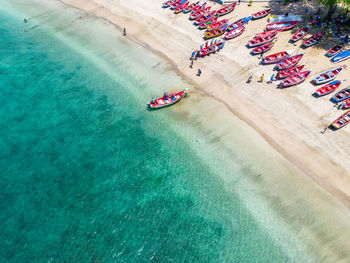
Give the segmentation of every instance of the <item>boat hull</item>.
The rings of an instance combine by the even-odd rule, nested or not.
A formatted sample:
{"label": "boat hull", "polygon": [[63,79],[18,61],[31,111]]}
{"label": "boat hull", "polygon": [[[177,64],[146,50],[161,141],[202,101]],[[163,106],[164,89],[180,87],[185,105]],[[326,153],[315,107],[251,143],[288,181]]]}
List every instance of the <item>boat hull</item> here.
{"label": "boat hull", "polygon": [[346,50],[346,51],[341,52],[333,57],[331,60],[333,63],[337,63],[345,60],[350,58],[350,50]]}

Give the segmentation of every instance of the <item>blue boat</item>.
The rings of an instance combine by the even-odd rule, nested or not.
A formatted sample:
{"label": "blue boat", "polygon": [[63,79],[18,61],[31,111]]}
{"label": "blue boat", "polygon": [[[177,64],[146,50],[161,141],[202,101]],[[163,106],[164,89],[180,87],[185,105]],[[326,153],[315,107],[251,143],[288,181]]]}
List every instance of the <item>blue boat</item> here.
{"label": "blue boat", "polygon": [[345,88],[336,93],[331,99],[332,102],[337,103],[345,100],[349,98],[350,98],[350,87],[346,87],[348,88]]}
{"label": "blue boat", "polygon": [[338,54],[331,59],[332,62],[335,63],[343,61],[349,58],[350,58],[350,48],[349,50],[343,51]]}

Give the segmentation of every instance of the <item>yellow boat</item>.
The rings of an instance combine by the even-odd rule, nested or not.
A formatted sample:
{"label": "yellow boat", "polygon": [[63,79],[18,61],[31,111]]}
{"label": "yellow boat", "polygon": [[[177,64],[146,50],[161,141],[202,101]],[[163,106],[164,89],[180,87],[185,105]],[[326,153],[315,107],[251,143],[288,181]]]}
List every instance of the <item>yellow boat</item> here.
{"label": "yellow boat", "polygon": [[216,30],[212,30],[204,34],[204,37],[205,39],[209,39],[217,37],[222,35],[223,33],[224,35],[225,29],[218,29]]}

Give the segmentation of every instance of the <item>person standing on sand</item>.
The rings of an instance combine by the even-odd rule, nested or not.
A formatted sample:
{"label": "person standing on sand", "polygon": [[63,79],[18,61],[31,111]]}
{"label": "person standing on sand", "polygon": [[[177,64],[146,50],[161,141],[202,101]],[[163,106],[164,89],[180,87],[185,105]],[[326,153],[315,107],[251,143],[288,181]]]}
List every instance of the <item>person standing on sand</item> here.
{"label": "person standing on sand", "polygon": [[199,68],[198,71],[197,76],[200,76],[201,74],[201,70]]}
{"label": "person standing on sand", "polygon": [[260,79],[260,82],[263,82],[264,78],[264,74],[263,73]]}
{"label": "person standing on sand", "polygon": [[123,31],[123,36],[126,36],[126,28],[124,28]]}
{"label": "person standing on sand", "polygon": [[191,61],[190,68],[192,68],[194,63],[192,59]]}
{"label": "person standing on sand", "polygon": [[271,84],[274,80],[274,75],[273,73],[270,79],[270,82]]}

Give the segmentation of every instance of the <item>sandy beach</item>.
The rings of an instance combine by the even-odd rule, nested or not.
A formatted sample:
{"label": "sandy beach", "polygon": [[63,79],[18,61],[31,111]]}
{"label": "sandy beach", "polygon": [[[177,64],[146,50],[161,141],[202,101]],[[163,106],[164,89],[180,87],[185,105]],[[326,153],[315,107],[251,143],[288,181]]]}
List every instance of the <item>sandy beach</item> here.
{"label": "sandy beach", "polygon": [[[296,46],[288,42],[292,35],[291,31],[279,33],[277,42],[266,55],[285,50],[298,50],[304,54],[305,69],[312,69],[312,75],[303,84],[287,89],[276,89],[278,82],[267,83],[273,73],[273,65],[261,66],[258,56],[251,56],[245,45],[255,34],[263,31],[266,25],[266,18],[250,22],[245,32],[240,36],[227,42],[224,49],[218,53],[195,61],[193,68],[189,67],[191,53],[203,44],[203,31],[199,31],[188,19],[188,15],[181,14],[177,15],[167,9],[161,9],[161,1],[155,0],[141,2],[134,0],[61,0],[61,2],[85,11],[87,16],[94,15],[114,24],[121,34],[125,26],[127,33],[127,38],[168,60],[174,70],[188,82],[195,86],[199,95],[204,94],[223,104],[222,108],[215,109],[217,115],[224,109],[229,111],[254,129],[274,148],[296,167],[305,175],[335,198],[345,208],[342,212],[348,216],[350,205],[350,155],[349,126],[337,131],[328,130],[324,135],[320,132],[343,112],[337,110],[329,100],[330,96],[315,99],[311,94],[318,88],[309,82],[315,75],[331,68],[335,68],[338,64],[332,64],[324,55],[326,51],[325,47],[331,47],[332,43],[324,39],[317,46],[302,50],[299,41]],[[254,3],[251,7],[242,2],[233,12],[225,17],[231,22],[268,7],[270,3]],[[273,14],[282,14],[287,10],[301,13],[304,8],[291,4],[287,6],[277,3],[272,3]],[[343,71],[337,79],[346,79],[349,74],[349,69]],[[262,73],[266,75],[263,83],[258,82]],[[320,30],[311,28],[308,36]],[[198,78],[196,74],[199,67],[203,74]],[[246,81],[253,74],[253,81],[248,85]],[[221,6],[217,4],[209,3],[216,9]],[[339,64],[350,65],[348,60]],[[348,84],[344,83],[342,89]]]}

